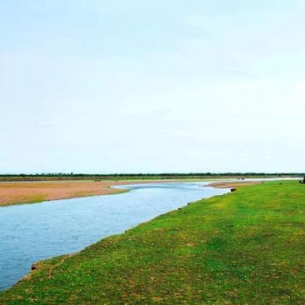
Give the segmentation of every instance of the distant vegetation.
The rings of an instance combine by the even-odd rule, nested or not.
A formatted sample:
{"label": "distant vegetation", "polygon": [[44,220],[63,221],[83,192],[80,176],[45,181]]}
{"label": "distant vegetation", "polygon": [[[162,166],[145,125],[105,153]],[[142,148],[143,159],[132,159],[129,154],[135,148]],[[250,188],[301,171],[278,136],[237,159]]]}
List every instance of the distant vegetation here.
{"label": "distant vegetation", "polygon": [[123,180],[160,179],[201,179],[224,178],[250,178],[257,177],[261,178],[282,177],[297,177],[304,176],[305,173],[259,173],[251,172],[243,173],[239,172],[231,173],[232,172],[224,173],[215,173],[207,172],[205,173],[160,173],[154,174],[146,173],[130,174],[126,173],[120,174],[98,174],[66,173],[53,173],[31,174],[4,174],[0,175],[0,181],[30,181],[53,180]]}

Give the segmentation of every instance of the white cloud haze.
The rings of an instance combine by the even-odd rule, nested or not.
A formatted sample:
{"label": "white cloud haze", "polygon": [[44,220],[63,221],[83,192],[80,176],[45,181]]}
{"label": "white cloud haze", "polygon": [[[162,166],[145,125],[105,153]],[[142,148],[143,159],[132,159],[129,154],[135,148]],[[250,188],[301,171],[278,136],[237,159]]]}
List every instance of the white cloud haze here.
{"label": "white cloud haze", "polygon": [[64,1],[22,1],[14,0],[2,5],[0,9],[0,93],[1,109],[0,134],[0,173],[73,172],[96,173],[157,172],[220,172],[231,171],[304,172],[305,62],[305,42],[302,38],[305,30],[305,5],[303,1],[292,0],[274,1],[184,1],[180,0],[158,1]]}

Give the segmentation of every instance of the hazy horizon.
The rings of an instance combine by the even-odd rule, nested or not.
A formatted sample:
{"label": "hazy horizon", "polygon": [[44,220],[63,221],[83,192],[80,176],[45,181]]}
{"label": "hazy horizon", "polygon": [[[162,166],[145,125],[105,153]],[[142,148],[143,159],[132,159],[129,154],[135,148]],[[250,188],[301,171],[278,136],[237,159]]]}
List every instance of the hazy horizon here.
{"label": "hazy horizon", "polygon": [[61,176],[59,175],[68,176],[79,176],[77,175],[86,176],[138,176],[136,175],[143,176],[150,176],[167,175],[180,176],[178,175],[185,176],[190,176],[192,175],[197,176],[202,175],[207,176],[211,175],[211,176],[215,175],[219,176],[224,175],[233,175],[231,176],[238,175],[274,175],[278,176],[285,175],[298,175],[303,176],[305,172],[252,172],[247,171],[243,172],[128,172],[121,172],[123,173],[117,172],[100,173],[94,172],[89,173],[79,172],[44,172],[46,173],[39,172],[33,173],[35,172],[13,173],[0,173],[0,176],[42,176]]}

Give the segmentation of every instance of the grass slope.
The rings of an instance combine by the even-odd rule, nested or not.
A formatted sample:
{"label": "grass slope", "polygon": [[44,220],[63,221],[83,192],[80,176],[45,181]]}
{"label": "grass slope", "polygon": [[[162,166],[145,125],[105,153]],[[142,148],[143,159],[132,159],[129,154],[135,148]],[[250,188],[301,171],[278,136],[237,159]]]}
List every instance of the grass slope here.
{"label": "grass slope", "polygon": [[12,288],[0,295],[0,304],[252,304],[305,304],[305,187],[294,180],[284,182],[273,182],[242,188],[233,193],[196,202],[182,209],[160,216],[154,220],[136,227],[121,235],[111,237],[101,241],[72,256],[64,256],[41,262],[39,268]]}

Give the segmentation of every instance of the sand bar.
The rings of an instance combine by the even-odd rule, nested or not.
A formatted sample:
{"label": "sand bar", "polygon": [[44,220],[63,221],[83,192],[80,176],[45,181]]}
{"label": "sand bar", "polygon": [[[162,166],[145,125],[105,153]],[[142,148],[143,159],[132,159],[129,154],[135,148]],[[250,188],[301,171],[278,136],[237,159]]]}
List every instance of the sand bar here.
{"label": "sand bar", "polygon": [[[64,199],[113,194],[123,192],[123,190],[111,188],[111,186],[133,184],[165,182],[172,182],[178,180],[146,180],[102,181],[95,181],[84,180],[80,181],[52,181],[18,182],[0,182],[0,206],[28,203],[36,203],[44,201]],[[226,182],[213,182],[207,186],[219,188],[235,188],[262,183],[262,181],[228,181]]]}
{"label": "sand bar", "polygon": [[210,187],[220,188],[224,189],[225,188],[238,188],[246,186],[254,185],[263,183],[263,181],[228,181],[224,182],[214,182],[210,184],[206,185]]}
{"label": "sand bar", "polygon": [[35,203],[44,201],[64,199],[101,195],[113,194],[122,192],[122,190],[111,188],[111,186],[118,185],[122,185],[139,183],[160,182],[158,181],[130,181],[123,180],[125,181],[50,181],[28,182],[0,182],[0,206],[27,203]]}

